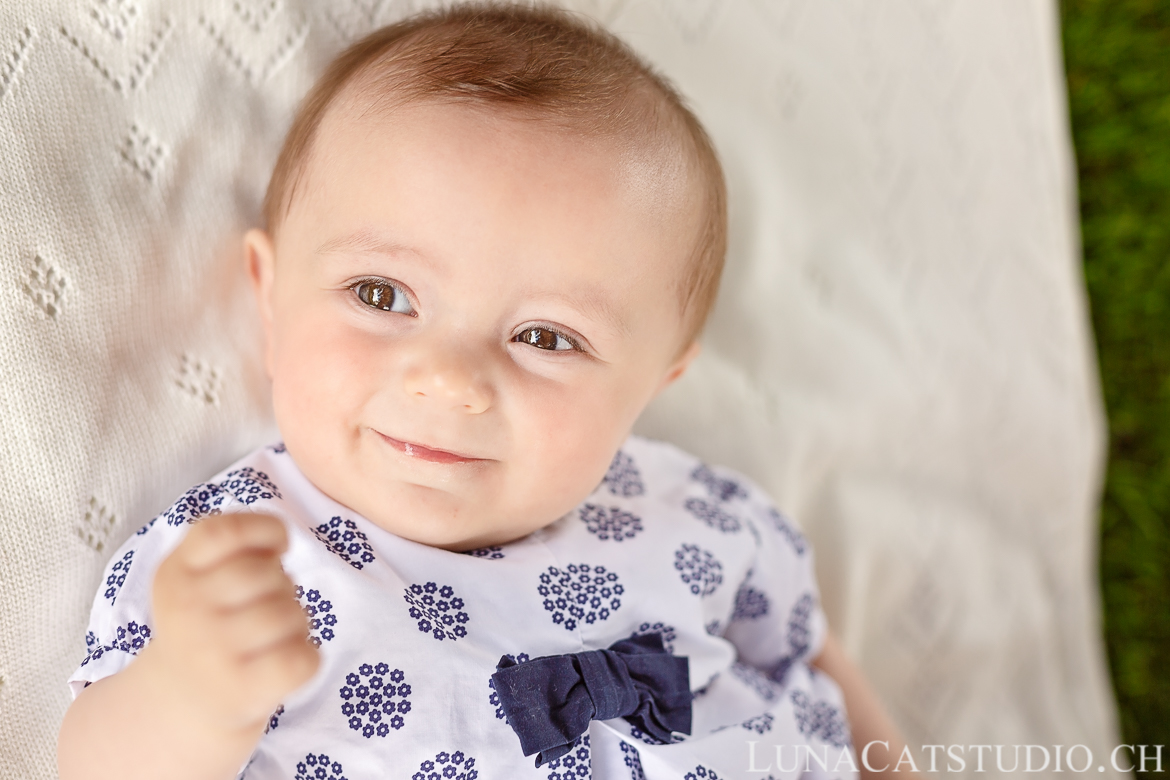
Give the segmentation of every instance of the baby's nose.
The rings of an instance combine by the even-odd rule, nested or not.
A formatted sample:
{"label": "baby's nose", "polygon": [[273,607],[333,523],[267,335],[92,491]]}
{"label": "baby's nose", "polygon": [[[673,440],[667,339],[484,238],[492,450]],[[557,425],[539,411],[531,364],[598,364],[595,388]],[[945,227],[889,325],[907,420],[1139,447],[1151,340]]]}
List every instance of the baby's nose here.
{"label": "baby's nose", "polygon": [[415,364],[405,374],[405,390],[408,395],[418,398],[425,398],[462,409],[471,414],[480,414],[491,406],[491,391],[470,359],[465,357],[444,359],[434,356]]}

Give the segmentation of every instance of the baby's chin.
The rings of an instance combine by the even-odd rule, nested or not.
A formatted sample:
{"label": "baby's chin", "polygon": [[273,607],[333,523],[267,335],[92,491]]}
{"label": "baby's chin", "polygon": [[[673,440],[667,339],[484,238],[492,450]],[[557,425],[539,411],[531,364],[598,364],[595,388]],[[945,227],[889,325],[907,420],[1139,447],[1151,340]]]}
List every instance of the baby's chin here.
{"label": "baby's chin", "polygon": [[392,485],[384,485],[380,496],[365,506],[354,506],[365,502],[360,499],[349,501],[339,500],[375,525],[390,533],[413,542],[454,552],[463,552],[516,541],[555,521],[560,515],[547,518],[516,509],[509,510],[493,506],[488,502],[466,498],[439,488],[402,482]]}

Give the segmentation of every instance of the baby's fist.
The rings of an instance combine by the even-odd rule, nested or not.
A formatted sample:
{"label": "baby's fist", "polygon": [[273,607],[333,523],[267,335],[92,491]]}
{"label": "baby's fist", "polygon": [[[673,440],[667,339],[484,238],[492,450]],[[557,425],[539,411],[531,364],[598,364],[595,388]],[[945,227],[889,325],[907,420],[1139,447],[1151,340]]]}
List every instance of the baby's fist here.
{"label": "baby's fist", "polygon": [[218,728],[258,728],[285,696],[310,679],[319,665],[316,648],[309,644],[307,619],[295,596],[295,587],[281,567],[280,556],[287,548],[288,536],[280,520],[267,515],[239,513],[208,517],[195,523],[184,540],[158,568],[153,587],[154,637],[143,655],[149,655],[161,677],[160,682],[184,697]]}

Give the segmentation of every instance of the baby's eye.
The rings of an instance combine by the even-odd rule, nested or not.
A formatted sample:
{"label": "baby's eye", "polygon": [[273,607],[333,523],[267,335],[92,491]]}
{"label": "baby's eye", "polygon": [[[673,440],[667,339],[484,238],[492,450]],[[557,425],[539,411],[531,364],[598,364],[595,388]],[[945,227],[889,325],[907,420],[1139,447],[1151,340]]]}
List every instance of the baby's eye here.
{"label": "baby's eye", "polygon": [[577,345],[562,334],[545,327],[533,326],[526,329],[513,338],[513,341],[521,342],[540,349],[551,351],[567,351],[577,349]]}
{"label": "baby's eye", "polygon": [[398,287],[382,280],[363,280],[354,285],[353,289],[360,300],[369,307],[384,311],[408,314],[412,316],[416,314],[407,297]]}

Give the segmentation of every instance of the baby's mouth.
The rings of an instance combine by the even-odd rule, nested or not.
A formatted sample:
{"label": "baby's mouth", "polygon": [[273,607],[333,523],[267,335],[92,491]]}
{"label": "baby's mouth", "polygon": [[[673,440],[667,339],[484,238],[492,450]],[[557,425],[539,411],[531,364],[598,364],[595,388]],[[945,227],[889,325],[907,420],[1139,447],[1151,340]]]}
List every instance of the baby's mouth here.
{"label": "baby's mouth", "polygon": [[448,451],[432,448],[416,443],[399,440],[375,430],[378,435],[391,446],[410,457],[431,462],[448,464],[455,463],[467,463],[478,462],[483,460]]}

